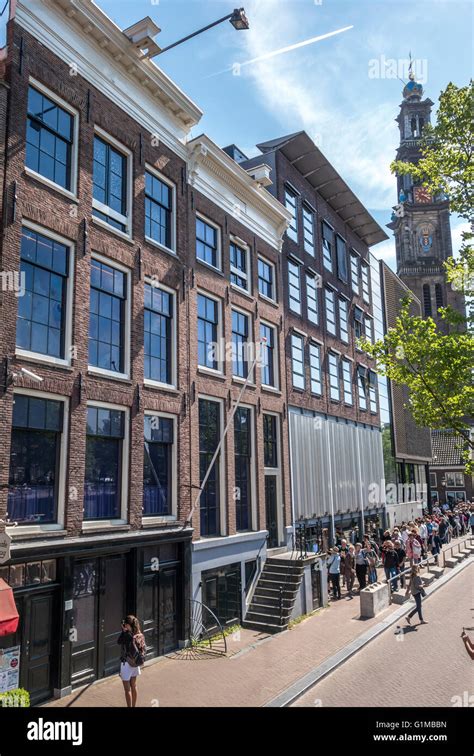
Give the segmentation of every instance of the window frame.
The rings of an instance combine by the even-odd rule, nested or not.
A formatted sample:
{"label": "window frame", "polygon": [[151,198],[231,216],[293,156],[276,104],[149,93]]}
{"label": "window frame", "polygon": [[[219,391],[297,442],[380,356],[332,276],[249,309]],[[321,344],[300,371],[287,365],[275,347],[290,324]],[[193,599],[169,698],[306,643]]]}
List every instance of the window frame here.
{"label": "window frame", "polygon": [[[368,408],[367,373],[368,372],[366,367],[362,365],[357,365],[357,387],[358,405],[359,411],[366,412]],[[361,399],[361,394],[364,398],[364,406],[362,406]],[[364,390],[361,392],[361,388]]]}
{"label": "window frame", "polygon": [[260,318],[260,338],[262,338],[261,327],[263,326],[270,329],[273,334],[272,361],[272,368],[274,383],[272,384],[263,383],[263,376],[264,372],[263,367],[263,359],[261,366],[261,375],[262,387],[268,389],[279,390],[280,384],[279,377],[278,348],[278,332],[277,327]]}
{"label": "window frame", "polygon": [[[324,290],[324,297],[325,317],[325,321],[326,331],[330,336],[337,337],[338,333],[337,326],[336,301],[336,294],[335,290],[325,285]],[[328,314],[327,299],[329,293],[332,297],[332,301],[334,320],[334,331],[330,330],[328,324],[332,322],[328,320]]]}
{"label": "window frame", "polygon": [[[262,255],[257,255],[257,284],[258,292],[259,296],[268,301],[273,303],[277,303],[276,278],[276,268],[274,264]],[[272,273],[272,291],[275,297],[270,297],[260,291],[260,277],[258,268],[258,264],[260,261],[266,265],[271,269]]]}
{"label": "window frame", "polygon": [[29,75],[28,84],[28,90],[30,86],[38,91],[71,115],[73,118],[73,133],[71,149],[70,184],[70,189],[65,188],[48,178],[26,166],[26,134],[25,137],[25,154],[24,169],[26,174],[63,194],[69,198],[78,201],[78,164],[79,142],[79,122],[80,120],[79,111],[35,78]]}
{"label": "window frame", "polygon": [[[334,259],[335,243],[334,239],[335,235],[335,231],[332,225],[324,219],[321,222],[322,257],[323,267],[329,272],[333,274],[334,272]],[[332,237],[331,242],[324,236],[324,229],[327,228],[331,231]],[[326,241],[330,248],[329,250],[325,244]],[[330,260],[330,266],[329,263],[329,258]]]}
{"label": "window frame", "polygon": [[[283,204],[286,209],[291,213],[292,217],[289,225],[286,230],[287,237],[297,244],[299,239],[298,205],[298,200],[299,194],[290,184],[286,183],[284,185],[284,199]],[[292,197],[294,200],[294,215],[293,212],[293,207],[292,203],[288,201],[288,197]],[[291,225],[293,221],[294,225]]]}
{"label": "window frame", "polygon": [[197,367],[198,371],[213,375],[224,376],[224,356],[222,353],[221,345],[223,340],[223,314],[224,310],[222,301],[219,297],[212,295],[204,289],[198,288],[196,292],[196,336],[198,341],[199,326],[198,303],[198,299],[199,295],[212,300],[217,303],[217,316],[218,320],[217,325],[218,352],[217,357],[218,357],[217,362],[218,368],[212,368],[199,364],[199,351],[197,351]]}
{"label": "window frame", "polygon": [[[125,274],[126,280],[126,293],[124,311],[123,337],[124,339],[124,369],[122,373],[109,370],[92,365],[88,362],[87,369],[89,373],[121,380],[129,380],[131,373],[131,318],[132,312],[131,308],[132,274],[131,270],[118,262],[93,251],[90,258],[116,269]],[[90,283],[92,270],[90,266],[89,271],[89,285]],[[89,312],[89,327],[90,325],[90,310]]]}
{"label": "window frame", "polygon": [[[82,531],[103,529],[104,526],[111,527],[128,524],[127,510],[129,494],[129,474],[130,452],[130,408],[126,406],[105,402],[93,400],[87,400],[86,409],[90,406],[104,409],[108,409],[120,411],[124,413],[124,423],[120,467],[121,478],[120,482],[121,486],[119,512],[120,516],[117,518],[111,518],[88,520],[82,520]],[[87,431],[86,434],[86,451],[87,449]],[[84,483],[85,481],[85,467],[84,469]]]}
{"label": "window frame", "polygon": [[[322,349],[322,345],[318,342],[311,340],[309,342],[309,362],[310,384],[310,394],[321,397],[323,395],[322,364],[321,353]],[[317,349],[317,356],[318,362],[317,366],[313,364],[313,350]],[[313,383],[319,384],[319,391],[315,391],[313,388]],[[313,377],[313,373],[316,369],[319,377],[315,379]]]}
{"label": "window frame", "polygon": [[[351,287],[353,292],[358,296],[360,296],[361,284],[360,259],[359,254],[352,249],[350,252],[350,260],[351,266],[350,270],[351,274]],[[354,261],[357,268],[357,272],[356,276],[354,276]],[[357,286],[354,285],[357,284]]]}
{"label": "window frame", "polygon": [[234,312],[247,318],[247,339],[246,344],[253,344],[253,333],[254,323],[252,313],[234,305],[229,308],[230,310],[231,323],[230,327],[232,358],[231,374],[233,380],[240,382],[245,382],[248,378],[248,383],[254,384],[254,372],[250,370],[253,360],[248,360],[249,354],[248,356],[249,346],[246,347],[247,355],[246,363],[247,371],[245,376],[241,376],[234,372],[234,343],[233,338],[234,334],[232,321]]}
{"label": "window frame", "polygon": [[[60,394],[54,394],[40,390],[15,387],[12,395],[22,395],[63,402],[63,426],[61,432],[60,448],[58,455],[58,463],[59,469],[58,473],[57,488],[56,522],[47,524],[6,526],[6,532],[14,539],[18,536],[43,533],[54,531],[63,530],[65,525],[65,516],[67,500],[66,492],[69,440],[69,417],[70,397]],[[7,463],[10,464],[10,455]],[[14,429],[12,425],[10,432]]]}
{"label": "window frame", "polygon": [[378,382],[377,373],[372,370],[368,370],[367,373],[368,398],[369,400],[369,409],[371,414],[377,414],[379,405],[378,390]]}
{"label": "window frame", "polygon": [[[222,273],[223,268],[222,265],[222,230],[220,225],[211,220],[201,212],[196,211],[195,216],[196,222],[198,220],[215,229],[216,233],[216,247],[217,267],[197,256],[197,245],[196,243],[195,257],[197,262],[211,269]],[[197,243],[197,234],[196,236],[196,241]],[[195,224],[195,230],[197,224]]]}
{"label": "window frame", "polygon": [[[239,238],[231,235],[229,241],[229,253],[230,275],[230,286],[240,292],[244,292],[248,295],[250,295],[252,290],[251,283],[252,274],[251,267],[251,263],[250,248],[248,244]],[[233,246],[245,253],[246,267],[246,271],[244,275],[238,268],[234,267],[230,261],[231,253],[231,246]],[[245,278],[247,286],[243,287],[231,280],[232,275],[237,276],[241,278]]]}
{"label": "window frame", "polygon": [[[68,273],[65,286],[66,290],[66,301],[64,317],[64,358],[60,358],[21,348],[16,345],[16,332],[15,335],[15,355],[19,357],[24,357],[32,361],[60,366],[70,367],[72,363],[73,316],[74,306],[75,251],[75,244],[70,240],[32,221],[25,219],[21,224],[23,229],[23,227],[47,237],[64,245],[68,248]],[[20,252],[20,267],[21,265],[21,250]]]}
{"label": "window frame", "polygon": [[[343,389],[343,401],[345,405],[350,406],[354,405],[353,376],[353,365],[352,361],[342,356],[341,361],[341,370]],[[350,395],[350,401],[346,398]]]}
{"label": "window frame", "polygon": [[172,420],[173,426],[173,440],[171,452],[171,472],[172,476],[171,497],[171,514],[167,515],[144,515],[142,510],[142,520],[148,524],[175,521],[177,518],[177,497],[178,487],[177,483],[178,479],[178,457],[177,453],[178,437],[178,416],[171,413],[149,409],[144,409],[144,415],[154,417],[161,417]]}
{"label": "window frame", "polygon": [[[255,406],[248,404],[240,404],[237,410],[242,409],[249,412],[250,429],[249,429],[251,452],[249,459],[250,476],[249,485],[250,500],[249,515],[249,529],[245,530],[237,530],[237,516],[236,519],[236,533],[248,533],[256,531],[256,505],[257,501],[256,496],[256,444],[255,421]],[[235,424],[233,421],[234,439],[234,492],[237,487],[235,475],[235,444]]]}
{"label": "window frame", "polygon": [[[316,212],[314,208],[305,201],[302,201],[302,219],[303,241],[303,245],[304,251],[314,257],[316,248],[315,242],[316,230]],[[310,229],[311,241],[308,241],[306,232],[307,230],[307,223],[308,219],[310,223]]]}
{"label": "window frame", "polygon": [[[155,178],[167,186],[171,191],[171,204],[172,202],[170,225],[170,238],[171,246],[169,247],[150,237],[144,231],[144,235],[146,242],[166,252],[176,256],[177,255],[176,236],[176,218],[177,214],[176,197],[176,184],[171,180],[151,165],[145,162],[145,168],[144,172],[146,181],[146,173],[150,173]],[[146,189],[144,189],[144,197],[146,200]]]}
{"label": "window frame", "polygon": [[[152,277],[145,276],[144,283],[161,290],[171,295],[172,299],[171,332],[171,346],[170,350],[171,370],[171,383],[166,383],[145,377],[145,367],[144,370],[144,385],[164,389],[177,389],[177,311],[177,302],[178,292],[171,288],[155,281]],[[144,314],[146,309],[144,304]]]}
{"label": "window frame", "polygon": [[[210,535],[202,536],[200,523],[200,533],[199,540],[204,542],[212,538],[224,537],[227,532],[226,501],[226,490],[225,471],[227,470],[226,463],[226,444],[222,443],[219,454],[217,458],[220,462],[219,467],[219,473],[217,487],[219,498],[218,508],[219,518],[219,525],[216,535]],[[219,414],[220,428],[221,434],[225,426],[225,418],[224,399],[209,395],[200,392],[197,397],[198,405],[198,430],[199,428],[199,401],[201,400],[213,402],[219,404]],[[200,447],[198,440],[199,460],[198,466],[200,466]],[[200,467],[199,468],[199,480],[200,478]],[[200,508],[199,510],[199,519],[200,517]]]}
{"label": "window frame", "polygon": [[[297,262],[292,258],[288,257],[287,261],[288,269],[288,306],[291,312],[297,315],[302,315],[302,297],[301,274],[301,264]],[[299,298],[298,300],[291,295],[292,289],[297,288],[292,284],[290,282],[290,277],[295,274],[291,272],[290,266],[294,266],[298,272],[298,292]],[[292,302],[298,302],[299,309],[292,308]]]}
{"label": "window frame", "polygon": [[[340,403],[341,399],[340,372],[340,354],[330,350],[327,353],[327,358],[329,390],[329,398],[331,402]],[[337,382],[337,397],[333,396],[333,392],[336,387],[331,379],[335,377]],[[331,358],[335,359],[335,372],[332,372]]]}
{"label": "window frame", "polygon": [[[308,322],[319,326],[320,322],[320,306],[318,292],[321,287],[317,285],[322,280],[319,274],[306,269],[305,273],[306,293],[306,315]],[[310,287],[308,287],[308,280],[312,280],[314,283],[314,297],[309,296]],[[316,303],[316,308],[309,308],[309,302],[312,301]],[[315,313],[315,318],[311,317],[309,313]]]}
{"label": "window frame", "polygon": [[[338,300],[338,307],[339,329],[339,338],[343,343],[348,344],[350,343],[349,322],[349,306],[350,304],[346,297],[339,295]],[[345,309],[344,319],[341,314],[341,306],[344,305]]]}
{"label": "window frame", "polygon": [[[335,238],[336,260],[337,276],[339,280],[345,283],[349,283],[349,275],[347,255],[347,243],[345,239],[340,234],[336,233]],[[344,255],[343,259],[345,268],[345,276],[342,274],[340,262],[341,258],[341,249],[340,242],[342,245]]]}
{"label": "window frame", "polygon": [[[371,302],[371,290],[370,271],[370,267],[368,263],[362,260],[360,268],[361,273],[362,293],[362,298],[365,303],[370,304]],[[364,280],[364,270],[366,275]]]}
{"label": "window frame", "polygon": [[[124,215],[118,213],[111,208],[92,197],[92,210],[96,210],[110,217],[125,226],[125,231],[116,228],[92,213],[92,221],[101,227],[123,238],[131,240],[132,236],[133,206],[133,154],[131,150],[97,125],[94,128],[93,141],[96,136],[120,153],[125,157],[126,163],[126,176],[125,180],[126,184],[125,192],[127,213]],[[92,169],[92,182],[93,180],[93,167]]]}
{"label": "window frame", "polygon": [[[292,331],[290,334],[290,346],[291,366],[292,386],[293,390],[302,391],[306,390],[305,361],[305,337],[300,333],[296,331]],[[295,364],[294,355],[294,339],[298,339],[300,344],[302,372],[297,374],[294,369]],[[295,375],[300,376],[302,380],[302,386],[296,385],[295,382]]]}

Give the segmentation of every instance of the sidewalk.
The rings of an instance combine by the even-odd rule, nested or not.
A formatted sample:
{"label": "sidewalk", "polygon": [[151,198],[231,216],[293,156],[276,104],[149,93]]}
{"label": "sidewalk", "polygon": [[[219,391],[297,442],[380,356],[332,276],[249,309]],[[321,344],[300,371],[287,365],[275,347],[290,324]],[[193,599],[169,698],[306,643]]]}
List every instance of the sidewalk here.
{"label": "sidewalk", "polygon": [[[138,707],[219,707],[223,706],[242,707],[261,707],[276,697],[291,685],[379,623],[393,611],[393,605],[373,619],[360,619],[359,614],[359,597],[348,599],[343,591],[343,598],[283,633],[271,636],[244,629],[234,637],[228,636],[228,657],[190,657],[186,650],[163,657],[143,669],[138,684]],[[45,706],[60,707],[78,706],[93,707],[121,707],[125,705],[122,684],[117,675],[76,691],[68,697],[50,702]]]}

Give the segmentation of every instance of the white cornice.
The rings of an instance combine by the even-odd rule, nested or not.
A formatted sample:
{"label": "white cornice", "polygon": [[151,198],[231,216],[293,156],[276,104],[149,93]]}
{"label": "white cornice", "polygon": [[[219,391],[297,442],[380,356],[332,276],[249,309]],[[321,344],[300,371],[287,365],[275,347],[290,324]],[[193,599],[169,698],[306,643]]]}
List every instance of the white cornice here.
{"label": "white cornice", "polygon": [[[254,233],[280,251],[282,246],[282,237],[291,220],[291,215],[285,207],[231,158],[204,134],[188,143],[188,182],[198,190],[227,212],[235,216],[244,225],[251,229]],[[236,209],[236,200],[241,200],[242,205]]]}
{"label": "white cornice", "polygon": [[185,140],[191,127],[199,121],[202,112],[151,60],[140,60],[140,54],[117,26],[90,0],[22,0],[17,3],[16,22],[69,65],[76,64],[78,73],[86,79],[151,132],[182,157],[186,158]]}

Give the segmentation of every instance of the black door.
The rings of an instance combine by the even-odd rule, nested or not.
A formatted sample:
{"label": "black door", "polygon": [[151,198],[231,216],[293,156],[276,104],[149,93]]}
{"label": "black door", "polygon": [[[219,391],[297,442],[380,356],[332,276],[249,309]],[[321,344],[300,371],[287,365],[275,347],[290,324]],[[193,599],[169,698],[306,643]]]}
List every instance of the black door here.
{"label": "black door", "polygon": [[266,518],[266,528],[269,532],[268,541],[268,547],[273,548],[278,547],[278,520],[277,505],[278,501],[277,488],[277,476],[273,475],[265,475],[265,496]]}
{"label": "black door", "polygon": [[99,635],[99,677],[104,677],[118,672],[120,665],[120,651],[117,641],[121,631],[121,623],[126,614],[125,599],[126,571],[126,556],[122,554],[103,558],[101,568],[101,589],[99,599],[99,614],[100,618]]}
{"label": "black door", "polygon": [[161,653],[167,653],[176,648],[178,643],[177,630],[178,625],[177,608],[177,568],[168,568],[160,571],[159,582],[159,603],[160,609],[159,613],[160,623],[160,639]]}
{"label": "black door", "polygon": [[57,616],[55,590],[23,597],[21,612],[22,619],[21,638],[22,653],[20,666],[21,685],[29,691],[31,703],[33,705],[52,697],[54,684],[54,660],[56,655],[54,651],[54,643],[58,640],[59,634],[55,623]]}

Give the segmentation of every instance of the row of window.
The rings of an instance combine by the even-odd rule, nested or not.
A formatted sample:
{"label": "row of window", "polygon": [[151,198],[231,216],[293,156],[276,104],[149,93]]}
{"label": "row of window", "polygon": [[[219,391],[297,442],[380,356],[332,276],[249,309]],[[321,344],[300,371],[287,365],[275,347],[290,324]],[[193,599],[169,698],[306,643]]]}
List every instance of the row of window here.
{"label": "row of window", "polygon": [[[361,260],[359,255],[353,249],[350,253],[350,269],[348,263],[347,246],[345,240],[335,232],[328,222],[323,220],[321,224],[322,250],[322,260],[324,268],[332,273],[336,273],[339,279],[345,283],[349,283],[349,272],[353,292],[362,297],[365,302],[370,303],[370,273],[368,264]],[[315,224],[316,212],[312,206],[305,202],[301,202],[301,216],[299,212],[299,194],[291,187],[286,184],[284,194],[284,202],[292,217],[287,232],[288,237],[298,244],[301,236],[304,250],[315,257],[316,252],[315,243]]]}
{"label": "row of window", "polygon": [[[65,400],[42,395],[15,393],[13,413],[8,496],[8,518],[20,524],[55,524],[61,519],[58,505],[64,485],[66,458],[67,405]],[[87,409],[86,452],[83,518],[85,522],[127,519],[128,422],[128,409],[90,402]],[[146,412],[144,420],[143,517],[176,517],[177,465],[176,416]],[[255,466],[253,411],[250,407],[239,407],[234,417],[235,489],[237,530],[252,529],[252,513]],[[199,435],[201,482],[204,477],[221,436],[221,419],[222,405],[219,401],[199,398]],[[220,532],[221,472],[219,456],[202,494],[200,505],[202,535],[215,535]],[[280,464],[278,415],[263,413],[264,467],[278,469]],[[74,499],[74,492],[71,488],[68,495]]]}
{"label": "row of window", "polygon": [[[342,402],[348,405],[354,405],[353,393],[354,377],[353,362],[342,357],[336,353],[329,351],[327,355],[327,370],[329,382],[329,393],[331,401]],[[356,365],[355,378],[357,388],[359,409],[366,410],[370,407],[370,411],[375,414],[378,408],[377,389],[377,374],[361,365]],[[292,383],[294,389],[305,390],[307,385],[305,339],[303,335],[293,332],[290,339],[291,349]],[[309,388],[311,393],[317,396],[322,396],[323,390],[321,346],[315,342],[309,340],[307,354],[307,362],[309,369]]]}

